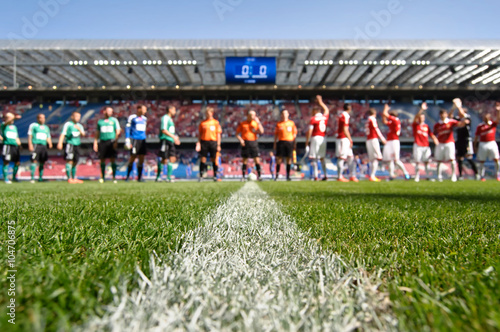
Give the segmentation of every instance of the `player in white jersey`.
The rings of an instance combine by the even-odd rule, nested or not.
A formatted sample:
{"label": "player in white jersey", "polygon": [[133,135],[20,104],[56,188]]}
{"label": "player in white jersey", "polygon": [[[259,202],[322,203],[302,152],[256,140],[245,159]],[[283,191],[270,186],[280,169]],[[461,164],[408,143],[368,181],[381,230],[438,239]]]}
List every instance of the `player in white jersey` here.
{"label": "player in white jersey", "polygon": [[317,106],[314,106],[312,110],[313,116],[310,121],[309,129],[306,134],[306,155],[308,152],[313,170],[314,181],[318,180],[318,161],[320,159],[323,173],[323,181],[327,181],[327,172],[325,159],[326,151],[326,138],[325,138],[329,114],[329,109],[324,103],[321,96],[317,94],[316,101],[323,110],[323,114]]}
{"label": "player in white jersey", "polygon": [[382,161],[382,155],[380,147],[379,139],[384,144],[386,144],[386,139],[382,134],[378,126],[376,116],[376,109],[370,108],[368,112],[368,117],[367,121],[365,125],[365,132],[367,136],[366,146],[369,159],[371,167],[370,171],[369,180],[373,182],[381,182],[375,175],[378,168],[379,161]]}

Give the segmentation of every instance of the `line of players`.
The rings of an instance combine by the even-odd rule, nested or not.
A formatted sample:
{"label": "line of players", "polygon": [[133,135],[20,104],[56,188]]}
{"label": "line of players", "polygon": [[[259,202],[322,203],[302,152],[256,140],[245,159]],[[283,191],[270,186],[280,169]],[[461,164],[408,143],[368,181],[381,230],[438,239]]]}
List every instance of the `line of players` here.
{"label": "line of players", "polygon": [[[424,164],[426,173],[431,156],[429,137],[436,144],[435,158],[438,163],[438,180],[442,181],[443,162],[451,162],[452,181],[456,181],[454,128],[458,128],[456,147],[460,178],[463,173],[463,161],[468,161],[478,178],[484,180],[484,163],[488,158],[495,161],[497,180],[500,166],[498,147],[495,141],[496,129],[500,115],[500,103],[496,104],[496,118],[488,113],[484,115],[484,122],[477,127],[474,144],[479,166],[479,171],[471,159],[474,150],[470,133],[470,119],[459,98],[453,100],[452,111],[440,110],[440,120],[431,131],[425,120],[426,103],[423,103],[412,124],[414,138],[413,155],[416,166],[415,182],[420,180],[420,164]],[[367,137],[366,146],[371,166],[370,181],[380,181],[375,175],[379,162],[383,161],[388,164],[391,179],[395,177],[395,165],[402,170],[406,179],[411,178],[400,159],[400,143],[401,123],[395,112],[386,103],[382,115],[382,121],[390,128],[386,139],[378,128],[375,109],[369,109],[365,129]],[[318,160],[326,175],[326,130],[330,111],[318,94],[306,138],[306,154],[312,163],[314,180],[318,180]],[[106,159],[110,159],[113,179],[116,184],[116,160],[118,140],[122,132],[118,120],[113,117],[113,108],[107,107],[104,111],[104,118],[98,121],[93,147],[94,151],[99,153],[101,172],[100,183],[105,180]],[[200,123],[198,140],[195,149],[200,154],[200,182],[207,174],[207,157],[211,159],[214,174],[218,173],[220,158],[222,128],[214,116],[214,108],[206,107],[206,119]],[[143,164],[146,153],[147,106],[137,104],[137,112],[129,117],[125,130],[125,148],[130,151],[126,181],[130,179],[133,163],[137,161],[138,181],[142,181]],[[295,153],[295,143],[297,129],[287,110],[283,110],[274,132],[274,148],[276,159],[272,156],[271,171],[276,181],[283,161],[286,166],[286,179],[290,181],[290,172]],[[336,155],[338,159],[338,182],[359,181],[354,174],[356,165],[352,149],[353,143],[349,130],[351,106],[344,103],[344,108],[337,118]],[[64,125],[56,147],[64,152],[68,183],[83,183],[75,176],[80,152],[81,137],[85,135],[84,127],[79,123],[81,115],[75,111]],[[247,119],[239,124],[236,134],[241,146],[243,181],[247,174],[248,159],[254,159],[258,180],[261,176],[261,163],[257,137],[265,132],[254,110],[248,110]],[[160,143],[156,181],[161,181],[162,168],[167,166],[167,182],[172,180],[172,164],[176,162],[176,146],[181,142],[176,134],[173,119],[176,113],[176,108],[171,105],[161,119]],[[32,153],[31,176],[34,183],[37,164],[39,172],[39,182],[43,179],[44,164],[48,159],[47,147],[52,148],[51,136],[43,114],[39,114],[36,123],[31,124],[28,131],[28,147]],[[4,159],[3,174],[6,183],[11,183],[7,176],[9,163],[14,162],[13,178],[15,182],[20,160],[19,150],[21,146],[13,114],[7,113],[0,129],[0,139],[3,143],[2,155]],[[343,176],[347,166],[351,177],[347,178]],[[453,118],[454,109],[458,109],[458,116]],[[385,145],[382,153],[379,140]],[[214,175],[214,181],[221,180]]]}
{"label": "line of players", "polygon": [[[449,112],[445,110],[440,111],[440,120],[434,125],[433,132],[425,122],[425,113],[428,105],[424,102],[413,120],[412,126],[414,139],[413,152],[413,158],[416,164],[415,175],[415,181],[420,182],[420,165],[424,164],[426,173],[430,180],[429,165],[431,158],[431,150],[429,144],[429,137],[433,140],[435,146],[435,158],[437,162],[438,181],[443,181],[443,163],[450,162],[452,171],[451,181],[457,181],[455,159],[458,158],[459,174],[461,179],[463,174],[463,162],[467,160],[478,179],[485,180],[485,161],[489,159],[495,161],[495,173],[498,181],[500,181],[498,173],[500,166],[498,146],[495,140],[497,126],[500,119],[500,103],[496,103],[496,115],[494,119],[490,113],[486,113],[483,117],[483,122],[477,126],[473,145],[471,133],[471,120],[460,99],[456,98],[453,102],[453,107]],[[371,107],[368,112],[368,117],[365,124],[366,144],[370,165],[369,180],[375,182],[381,181],[375,175],[380,161],[388,164],[390,179],[395,179],[395,165],[401,169],[406,179],[411,178],[400,158],[400,146],[401,122],[396,111],[392,111],[387,103],[382,111],[382,121],[390,129],[385,139],[378,126],[376,117],[377,111]],[[344,104],[343,111],[337,116],[337,126],[336,155],[338,162],[338,182],[359,181],[355,175],[356,164],[354,160],[353,149],[353,141],[349,131],[351,104]],[[312,163],[314,180],[318,180],[318,159],[323,167],[323,174],[326,174],[325,158],[326,142],[324,138],[328,119],[329,111],[322,101],[321,96],[317,96],[317,104],[324,109],[323,113],[317,108],[313,108],[314,115],[311,120],[309,130],[306,136],[306,150]],[[477,154],[478,170],[471,157],[475,150]],[[347,165],[349,169],[350,178],[343,177]],[[454,109],[458,109],[458,117],[453,117]],[[454,140],[454,129],[457,129],[457,141]],[[380,142],[385,145],[381,152]]]}
{"label": "line of players", "polygon": [[[104,118],[98,121],[92,149],[99,154],[101,173],[100,183],[104,182],[106,165],[106,160],[111,161],[112,175],[112,181],[116,183],[117,164],[116,163],[118,140],[122,132],[119,122],[113,115],[113,107],[107,107],[104,111]],[[132,172],[134,162],[137,162],[138,181],[142,181],[142,175],[144,159],[147,152],[146,138],[147,120],[147,107],[143,105],[137,105],[137,113],[129,116],[125,130],[125,149],[130,150],[130,157],[128,163],[126,180],[128,181]],[[81,137],[85,136],[85,130],[80,122],[81,116],[79,112],[73,112],[69,120],[64,125],[57,144],[57,150],[64,150],[66,174],[69,183],[76,184],[84,182],[76,177],[78,161],[80,154]],[[20,164],[20,153],[21,145],[17,128],[14,124],[15,116],[11,113],[7,113],[4,118],[4,122],[0,127],[0,142],[3,143],[2,154],[4,163],[3,168],[3,177],[6,184],[17,182],[17,174]],[[30,125],[28,131],[28,147],[31,154],[31,182],[35,184],[35,176],[37,165],[39,173],[39,181],[43,181],[44,166],[48,159],[48,150],[53,146],[49,127],[45,123],[45,114],[39,114],[36,122]],[[160,149],[158,153],[158,171],[157,180],[159,180],[165,164],[167,168],[167,179],[171,180],[172,170],[172,163],[176,163],[175,146],[180,144],[179,138],[175,133],[175,127],[172,119],[176,113],[176,107],[170,106],[166,114],[161,118]],[[8,177],[9,163],[14,163],[12,181]]]}

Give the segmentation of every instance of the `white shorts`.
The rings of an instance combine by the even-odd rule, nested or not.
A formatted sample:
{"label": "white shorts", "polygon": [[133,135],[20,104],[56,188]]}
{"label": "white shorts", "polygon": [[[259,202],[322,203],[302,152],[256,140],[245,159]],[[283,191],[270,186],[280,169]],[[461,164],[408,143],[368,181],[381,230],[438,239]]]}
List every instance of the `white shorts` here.
{"label": "white shorts", "polygon": [[324,136],[313,136],[311,139],[309,157],[312,158],[324,158],[326,154],[326,140]]}
{"label": "white shorts", "polygon": [[455,145],[454,141],[449,143],[441,143],[436,146],[435,151],[435,159],[439,162],[445,162],[454,161],[455,159]]}
{"label": "white shorts", "polygon": [[429,146],[425,147],[417,145],[418,144],[413,144],[413,158],[416,163],[425,163],[430,161],[431,155],[431,150]]}
{"label": "white shorts", "polygon": [[496,142],[495,141],[491,141],[489,142],[479,142],[479,146],[477,154],[477,160],[481,162],[483,162],[487,160],[496,160],[500,159],[498,146]]}
{"label": "white shorts", "polygon": [[387,142],[383,149],[383,160],[386,161],[398,161],[400,158],[400,141],[398,140],[389,140],[391,141],[387,141]]}
{"label": "white shorts", "polygon": [[336,144],[336,157],[340,159],[346,159],[349,157],[353,157],[353,151],[350,145],[350,142],[348,138],[344,138],[340,139],[337,139]]}
{"label": "white shorts", "polygon": [[365,141],[368,155],[370,161],[377,160],[382,160],[382,153],[381,153],[379,140],[376,138]]}

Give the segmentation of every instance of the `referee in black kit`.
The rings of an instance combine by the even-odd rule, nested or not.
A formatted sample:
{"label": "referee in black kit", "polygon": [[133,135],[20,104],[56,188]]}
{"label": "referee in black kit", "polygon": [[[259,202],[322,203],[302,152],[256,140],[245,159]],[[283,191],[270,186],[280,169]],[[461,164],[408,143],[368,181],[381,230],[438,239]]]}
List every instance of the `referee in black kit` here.
{"label": "referee in black kit", "polygon": [[455,98],[453,102],[456,107],[461,109],[462,112],[459,112],[459,116],[453,117],[454,109],[453,107],[450,113],[450,119],[452,116],[455,120],[460,121],[465,117],[465,126],[456,129],[457,135],[456,144],[456,157],[458,165],[459,173],[459,180],[463,180],[463,163],[465,159],[468,162],[475,175],[476,180],[480,179],[479,178],[477,167],[472,159],[473,155],[473,146],[471,134],[471,121],[470,116],[467,112],[467,109],[463,108],[461,100],[459,98]]}

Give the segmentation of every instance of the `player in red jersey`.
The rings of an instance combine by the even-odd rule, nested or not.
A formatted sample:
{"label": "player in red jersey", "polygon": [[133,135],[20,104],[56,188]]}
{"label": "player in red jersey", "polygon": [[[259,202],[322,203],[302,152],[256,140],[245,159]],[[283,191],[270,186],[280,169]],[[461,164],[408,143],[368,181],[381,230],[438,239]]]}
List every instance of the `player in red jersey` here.
{"label": "player in red jersey", "polygon": [[[438,181],[442,181],[442,162],[450,162],[452,171],[451,179],[453,182],[457,181],[455,158],[455,142],[453,132],[454,128],[462,128],[465,124],[464,118],[460,121],[448,118],[448,111],[442,109],[439,114],[440,120],[434,126],[433,132],[437,136],[438,144],[435,149],[435,156],[438,163],[437,169],[438,175]],[[458,99],[454,99],[455,108],[457,105]]]}
{"label": "player in red jersey", "polygon": [[498,173],[500,166],[500,159],[498,146],[495,140],[496,136],[496,131],[500,117],[500,102],[497,102],[495,106],[496,110],[496,117],[493,121],[491,113],[484,114],[483,121],[476,129],[474,142],[477,153],[477,159],[479,163],[479,173],[481,177],[481,181],[485,181],[485,171],[484,162],[488,159],[494,160],[495,164],[495,172],[497,181],[500,181],[500,177]]}
{"label": "player in red jersey", "polygon": [[[343,107],[343,112],[338,115],[337,119],[338,127],[337,132],[336,149],[336,153],[338,165],[338,181],[343,182],[348,182],[350,181],[357,182],[359,181],[355,175],[356,165],[354,159],[352,147],[353,147],[353,142],[349,131],[349,127],[350,113],[352,109],[350,104],[346,103]],[[349,169],[350,175],[350,180],[346,179],[343,175],[345,168],[345,162],[347,161]]]}
{"label": "player in red jersey", "polygon": [[323,114],[317,106],[314,106],[312,110],[313,116],[310,121],[309,129],[306,135],[306,155],[308,152],[313,170],[314,181],[318,180],[318,161],[320,159],[324,176],[322,180],[327,181],[327,172],[325,160],[326,150],[326,140],[325,138],[327,125],[329,114],[329,108],[324,104],[321,95],[316,96],[316,101],[323,110]]}
{"label": "player in red jersey", "polygon": [[367,121],[365,125],[365,132],[367,136],[366,146],[371,168],[370,169],[370,175],[369,180],[375,182],[380,182],[380,179],[376,178],[375,174],[378,168],[379,161],[382,161],[382,154],[380,148],[379,139],[384,144],[386,144],[386,140],[382,134],[378,126],[376,116],[376,109],[370,108],[368,112],[368,116]]}
{"label": "player in red jersey", "polygon": [[389,171],[391,179],[395,178],[395,171],[394,173],[395,164],[402,170],[406,180],[411,179],[404,165],[400,159],[400,144],[399,137],[401,133],[401,120],[397,117],[398,113],[394,111],[389,112],[391,107],[387,104],[385,104],[382,116],[383,123],[388,126],[389,130],[387,137],[387,143],[383,149],[383,161],[389,164]]}
{"label": "player in red jersey", "polygon": [[429,108],[425,102],[421,106],[420,110],[414,117],[412,125],[414,141],[413,148],[413,157],[416,164],[415,173],[415,182],[419,182],[420,178],[420,163],[424,163],[425,168],[425,172],[430,180],[430,176],[428,167],[431,156],[431,150],[429,144],[429,138],[430,136],[436,146],[439,143],[435,135],[431,131],[429,126],[425,122],[425,116],[424,112]]}

